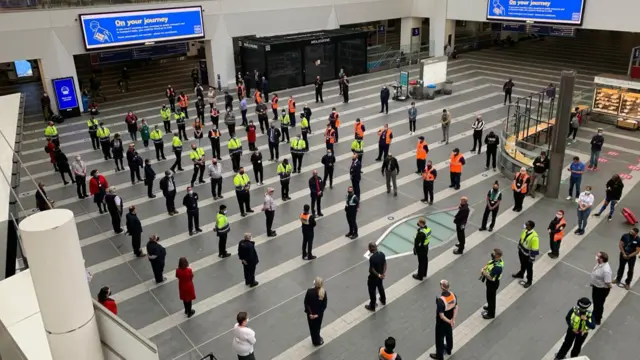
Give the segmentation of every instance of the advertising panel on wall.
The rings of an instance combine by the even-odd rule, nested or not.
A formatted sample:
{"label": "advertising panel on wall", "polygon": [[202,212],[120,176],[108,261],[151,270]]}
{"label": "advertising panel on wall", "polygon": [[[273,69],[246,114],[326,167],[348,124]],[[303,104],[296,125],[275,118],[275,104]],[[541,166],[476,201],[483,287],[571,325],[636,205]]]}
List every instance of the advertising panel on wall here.
{"label": "advertising panel on wall", "polygon": [[580,26],[582,23],[584,10],[585,0],[488,0],[487,13],[487,20],[500,21],[516,21]]}
{"label": "advertising panel on wall", "polygon": [[150,45],[165,42],[205,38],[201,6],[196,7],[174,8],[139,11],[103,13],[95,14],[83,14],[79,15],[86,51],[97,50],[103,50],[109,48],[142,45]]}
{"label": "advertising panel on wall", "polygon": [[76,91],[74,77],[66,77],[64,78],[57,78],[52,80],[52,84],[54,89],[60,115],[66,118],[70,117],[79,116],[80,112],[78,98]]}

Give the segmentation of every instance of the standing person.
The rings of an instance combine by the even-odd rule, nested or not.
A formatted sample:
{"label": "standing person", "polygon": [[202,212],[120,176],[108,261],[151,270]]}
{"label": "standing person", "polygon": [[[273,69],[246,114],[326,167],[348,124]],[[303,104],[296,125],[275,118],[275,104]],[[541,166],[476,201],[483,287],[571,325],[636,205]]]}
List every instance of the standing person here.
{"label": "standing person", "polygon": [[65,177],[65,174],[68,174],[71,182],[75,185],[75,179],[71,171],[71,168],[67,157],[57,145],[54,150],[54,153],[58,170],[62,178],[64,185],[68,184]]}
{"label": "standing person", "polygon": [[256,130],[257,130],[255,125],[254,125],[253,121],[250,121],[248,125],[246,125],[247,139],[247,141],[249,145],[249,150],[252,151],[256,150],[256,145],[255,145],[257,138]]}
{"label": "standing person", "polygon": [[160,237],[154,234],[149,237],[149,240],[146,245],[147,254],[147,258],[149,259],[156,284],[160,284],[164,282],[167,278],[163,274],[165,265],[166,253],[166,249],[159,243]]}
{"label": "standing person", "polygon": [[39,211],[44,211],[52,209],[53,205],[55,201],[49,199],[45,190],[45,186],[44,183],[38,183],[38,190],[35,192],[36,206]]}
{"label": "standing person", "polygon": [[214,87],[210,86],[208,90],[207,97],[207,101],[210,107],[210,111],[213,110],[216,104],[216,91]]}
{"label": "standing person", "polygon": [[316,256],[312,255],[313,242],[314,238],[314,229],[316,225],[315,216],[314,214],[308,214],[311,208],[307,203],[303,207],[303,211],[300,216],[302,233],[303,238],[302,245],[302,259],[311,260],[316,259]]}
{"label": "standing person", "polygon": [[280,130],[275,127],[275,124],[272,123],[267,131],[268,144],[269,148],[270,156],[270,161],[277,161],[279,157],[279,145],[281,133]]}
{"label": "standing person", "polygon": [[431,235],[431,229],[427,226],[424,218],[419,218],[417,225],[418,227],[416,235],[414,239],[413,254],[417,256],[418,260],[418,268],[417,273],[411,276],[415,279],[421,281],[427,276],[428,266],[428,256],[429,246]]}
{"label": "standing person", "polygon": [[596,264],[591,273],[592,298],[594,307],[593,312],[593,319],[596,325],[600,325],[601,323],[605,302],[610,292],[612,285],[615,281],[612,277],[612,271],[609,263],[608,262],[609,258],[607,253],[603,252],[598,252],[596,255]]}
{"label": "standing person", "polygon": [[336,132],[333,128],[331,124],[332,123],[328,123],[324,134],[325,140],[325,145],[327,150],[333,150],[335,142],[337,141]]}
{"label": "standing person", "polygon": [[265,214],[267,234],[268,237],[274,237],[278,234],[272,228],[275,215],[276,202],[273,197],[274,188],[268,188],[265,194],[263,204],[262,210]]}
{"label": "standing person", "polygon": [[478,148],[477,154],[481,154],[482,143],[482,139],[483,131],[485,123],[481,115],[478,115],[472,125],[473,133],[473,146],[471,152],[476,151],[476,143]]}
{"label": "standing person", "polygon": [[265,102],[269,100],[269,83],[265,76],[262,76],[261,79],[261,88],[263,95],[263,102]]}
{"label": "standing person", "polygon": [[124,231],[121,227],[121,221],[123,210],[123,201],[119,196],[115,194],[115,187],[110,187],[107,192],[108,192],[104,199],[105,204],[108,211],[111,217],[111,221],[113,229],[116,234],[120,234]]}
{"label": "standing person", "polygon": [[198,85],[199,81],[199,72],[196,66],[195,68],[195,65],[191,72],[190,76],[192,80],[193,85],[191,85],[195,88]]}
{"label": "standing person", "polygon": [[210,119],[212,123],[213,126],[217,128],[219,127],[219,121],[220,113],[215,104],[214,104],[213,108],[210,111]]}
{"label": "standing person", "polygon": [[71,165],[72,171],[75,177],[75,181],[77,188],[77,194],[79,199],[83,199],[88,197],[86,187],[86,174],[87,176],[86,168],[86,164],[82,160],[80,155],[77,155]]}
{"label": "standing person", "polygon": [[420,200],[424,203],[427,203],[432,206],[434,199],[434,183],[437,176],[437,170],[433,166],[431,160],[428,160],[426,168],[423,171],[421,175],[423,180],[423,199]]}
{"label": "standing person", "polygon": [[255,248],[255,243],[252,239],[252,235],[249,233],[245,233],[243,240],[240,241],[238,245],[238,256],[243,265],[244,273],[245,285],[249,286],[252,288],[259,284],[255,279],[255,275],[256,267],[259,262],[258,254]]}
{"label": "standing person", "polygon": [[359,198],[360,196],[360,185],[362,170],[362,166],[357,154],[354,153],[352,156],[352,161],[349,172],[352,185],[351,187],[353,190],[355,195]]}
{"label": "standing person", "polygon": [[398,162],[396,158],[392,155],[388,154],[382,164],[381,172],[383,176],[385,176],[387,191],[388,195],[391,191],[391,185],[393,185],[394,198],[398,195],[397,189],[397,176],[400,170]]}
{"label": "standing person", "polygon": [[359,208],[360,202],[359,197],[355,194],[352,186],[348,186],[347,193],[345,208],[346,216],[349,228],[349,232],[345,236],[349,238],[354,239],[358,238],[357,213]]}
{"label": "standing person", "polygon": [[165,132],[170,134],[171,130],[171,112],[175,107],[175,105],[172,109],[168,109],[164,103],[161,109],[160,108],[160,113],[162,120]]}
{"label": "standing person", "polygon": [[211,163],[208,167],[208,174],[210,178],[211,186],[211,192],[214,200],[223,198],[222,191],[221,193],[223,178],[223,172],[222,163],[215,158],[213,158]]}
{"label": "standing person", "polygon": [[141,249],[141,241],[143,230],[141,223],[137,215],[135,206],[129,206],[129,213],[125,216],[126,222],[127,234],[131,236],[132,240],[132,246],[133,252],[136,257],[141,257],[145,255]]}
{"label": "standing person", "polygon": [[172,86],[170,85],[168,85],[166,91],[165,90],[165,95],[169,101],[171,112],[175,112],[176,93]]}
{"label": "standing person", "polygon": [[437,313],[435,331],[435,342],[436,352],[430,354],[431,359],[442,360],[445,353],[451,354],[453,349],[453,328],[455,326],[458,309],[457,298],[454,293],[450,291],[450,283],[446,280],[441,280],[440,282],[441,296],[436,299]]}
{"label": "standing person", "polygon": [[197,193],[193,191],[191,186],[187,188],[187,194],[184,196],[182,204],[186,209],[188,219],[188,223],[189,235],[191,236],[202,231],[199,226],[199,210],[198,203],[199,197]]}
{"label": "standing person", "polygon": [[178,212],[175,207],[176,186],[175,181],[173,174],[170,170],[167,170],[164,177],[159,181],[159,186],[162,191],[165,198],[166,206],[167,211],[170,216],[177,214]]}
{"label": "standing person", "polygon": [[324,341],[320,334],[322,323],[324,313],[327,307],[327,298],[326,291],[324,287],[324,280],[320,277],[316,277],[313,284],[313,288],[308,289],[304,298],[304,307],[307,318],[310,334],[311,341],[314,346],[320,346],[324,344]]}
{"label": "standing person", "polygon": [[463,167],[466,163],[466,160],[460,152],[458,148],[454,148],[450,160],[450,177],[451,183],[449,187],[459,191],[460,188],[461,176]]}
{"label": "standing person", "polygon": [[327,179],[329,179],[329,185],[331,190],[333,187],[333,177],[336,160],[335,156],[333,154],[332,150],[327,150],[327,153],[322,157],[321,162],[324,165],[323,183],[327,184]]}
{"label": "standing person", "polygon": [[449,142],[449,130],[451,122],[451,114],[445,109],[444,108],[441,117],[441,125],[443,138],[442,143],[448,144]]}
{"label": "standing person", "polygon": [[151,160],[149,159],[145,159],[144,173],[145,177],[144,178],[144,182],[147,187],[147,194],[149,198],[155,198],[156,196],[153,192],[153,186],[156,175],[156,174],[151,165]]}
{"label": "standing person", "polygon": [[395,338],[391,337],[388,337],[384,343],[384,347],[379,348],[379,359],[388,360],[402,360],[402,359],[399,354],[398,354],[394,351],[396,346],[396,342]]}
{"label": "standing person", "polygon": [[105,127],[103,122],[100,122],[99,126],[96,132],[96,134],[100,142],[100,147],[102,151],[105,161],[112,158],[110,150],[111,146],[110,131],[107,127]]}
{"label": "standing person", "polygon": [[237,199],[241,213],[241,217],[245,217],[247,213],[253,213],[254,211],[250,205],[250,188],[251,182],[248,175],[244,173],[244,168],[240,167],[238,172],[235,176],[233,181],[235,189]]}
{"label": "standing person", "polygon": [[250,160],[252,164],[256,183],[263,185],[263,177],[264,179],[263,172],[262,153],[256,148],[251,156]]}
{"label": "standing person", "polygon": [[425,168],[426,162],[429,150],[427,142],[425,140],[424,136],[420,136],[417,143],[416,148],[416,161],[417,169],[416,174],[422,174]]}
{"label": "standing person", "polygon": [[316,101],[314,102],[318,103],[319,99],[322,103],[324,103],[323,98],[323,93],[322,95],[324,83],[321,79],[320,76],[317,76],[315,82],[315,97]]}
{"label": "standing person", "polygon": [[188,141],[189,139],[186,133],[186,120],[187,118],[184,112],[179,108],[174,115],[174,116],[178,130],[179,131],[177,133],[181,141],[182,140]]}
{"label": "standing person", "polygon": [[218,160],[222,160],[221,155],[220,138],[221,134],[216,125],[213,125],[212,129],[209,130],[208,134],[208,138],[209,138],[212,151],[212,158],[217,158]]}
{"label": "standing person", "polygon": [[192,127],[193,127],[194,134],[194,138],[197,142],[198,146],[201,146],[201,139],[203,138],[204,134],[204,128],[200,119],[197,119],[194,123]]}
{"label": "standing person", "polygon": [[[115,133],[113,141],[112,139],[110,145],[107,149],[111,148],[111,149],[116,167],[116,172],[123,170],[124,172],[125,168],[123,162],[124,156],[124,152],[123,141],[122,141],[119,133]],[[104,150],[104,145],[103,148]]]}
{"label": "standing person", "polygon": [[571,114],[570,121],[570,125],[569,132],[567,138],[568,140],[572,135],[572,139],[574,142],[580,125],[580,120],[579,109],[577,106],[574,111]]}
{"label": "standing person", "polygon": [[268,129],[269,125],[268,124],[269,119],[267,113],[267,108],[266,103],[262,102],[255,106],[255,111],[257,115],[261,132],[263,135],[265,133],[265,129]]}
{"label": "standing person", "polygon": [[342,87],[341,89],[343,97],[343,101],[344,103],[348,103],[349,101],[349,88],[350,82],[346,75],[345,74],[342,78]]}
{"label": "standing person", "polygon": [[591,192],[591,186],[586,186],[584,191],[579,195],[577,202],[578,228],[574,233],[578,235],[584,235],[590,213],[594,202],[594,196]]}
{"label": "standing person", "polygon": [[345,75],[345,73],[343,68],[340,68],[339,75],[338,73],[339,89],[339,96],[342,96],[343,94],[343,82]]}
{"label": "standing person", "polygon": [[51,140],[56,146],[60,146],[59,135],[58,131],[53,121],[49,121],[47,127],[45,128],[44,135],[46,139],[51,139]]}
{"label": "standing person", "polygon": [[386,112],[384,113],[388,114],[388,103],[390,95],[390,92],[386,85],[383,85],[380,94],[381,108],[380,113]]}
{"label": "standing person", "polygon": [[290,124],[291,127],[295,127],[296,123],[296,104],[294,99],[291,95],[288,100],[288,112],[289,118],[291,125]]}
{"label": "standing person", "polygon": [[122,88],[122,92],[127,92],[129,91],[129,87],[130,75],[128,69],[125,67],[123,67],[123,69],[121,73]]}
{"label": "standing person", "polygon": [[225,114],[224,122],[228,129],[228,132],[230,136],[235,135],[235,131],[236,121],[235,116],[233,112],[230,108],[227,108],[227,110]]}
{"label": "standing person", "polygon": [[187,119],[189,118],[188,111],[188,107],[189,103],[188,100],[188,96],[183,93],[182,91],[178,97],[178,104],[181,111]]}
{"label": "standing person", "polygon": [[186,316],[189,318],[195,314],[195,310],[192,309],[192,303],[196,298],[193,280],[194,275],[185,256],[179,259],[178,267],[175,272],[175,276],[178,280],[179,297],[184,306]]}
{"label": "standing person", "polygon": [[56,145],[53,143],[51,139],[47,139],[47,144],[44,149],[45,152],[49,155],[51,164],[53,165],[54,171],[54,172],[58,172],[59,171],[56,163],[55,152]]}
{"label": "standing person", "polygon": [[378,130],[378,138],[379,136],[378,149],[379,149],[378,156],[375,161],[381,161],[383,157],[387,158],[393,137],[393,133],[389,128],[388,124],[384,124],[383,128]]}
{"label": "standing person", "polygon": [[308,184],[310,190],[311,204],[311,210],[314,217],[317,215],[319,217],[323,216],[321,209],[321,201],[325,185],[323,179],[318,176],[318,171],[314,169],[312,177],[309,179]]}
{"label": "standing person", "polygon": [[87,121],[88,129],[93,150],[96,150],[100,148],[100,144],[99,140],[97,136],[97,131],[99,126],[99,122],[92,115],[91,118]]}
{"label": "standing person", "polygon": [[97,206],[100,214],[107,212],[107,207],[104,201],[106,194],[106,190],[109,186],[109,185],[105,177],[99,173],[98,169],[95,169],[90,172],[91,178],[89,181],[89,190],[90,194],[94,197],[94,202]]}
{"label": "standing person", "polygon": [[224,95],[225,109],[227,109],[230,111],[234,110],[233,109],[233,99],[231,95],[226,91],[225,90]]}
{"label": "standing person", "polygon": [[300,129],[303,142],[304,140],[305,147],[304,152],[308,151],[309,149],[308,135],[312,133],[311,132],[309,122],[305,113],[306,112],[301,112],[300,115]]}
{"label": "standing person", "polygon": [[608,221],[611,221],[613,215],[617,204],[622,196],[624,185],[622,180],[618,174],[614,174],[611,179],[607,181],[606,186],[606,191],[605,202],[597,213],[593,215],[598,218],[606,208],[608,206],[610,206],[610,209],[608,217]]}
{"label": "standing person", "polygon": [[465,232],[466,226],[470,212],[468,204],[468,200],[465,196],[461,197],[459,206],[456,214],[453,221],[456,227],[456,231],[458,243],[456,245],[457,249],[453,251],[454,254],[459,255],[463,254],[465,246],[466,240],[466,236]]}
{"label": "standing person", "polygon": [[203,178],[205,169],[205,153],[203,149],[194,144],[191,145],[191,150],[189,154],[190,159],[194,165],[194,172],[191,179],[191,187],[193,187],[197,178],[200,184],[206,183]]}
{"label": "standing person", "polygon": [[555,260],[559,255],[559,251],[562,239],[564,236],[564,231],[566,227],[566,222],[564,216],[565,215],[564,210],[561,209],[557,211],[555,216],[550,223],[548,227],[550,250],[547,255]]}
{"label": "standing person", "polygon": [[179,133],[174,131],[172,141],[172,147],[175,157],[175,161],[173,165],[170,167],[171,171],[175,173],[176,168],[177,166],[178,171],[183,171],[181,164],[182,159],[181,159],[183,147],[183,143],[178,135]]}
{"label": "standing person", "polygon": [[49,119],[52,113],[51,108],[51,100],[47,93],[45,91],[42,95],[40,100],[41,104],[41,108],[43,115],[43,119],[48,120]]}
{"label": "standing person", "polygon": [[497,291],[500,285],[500,280],[502,276],[504,266],[504,262],[502,259],[502,250],[495,248],[491,254],[491,260],[482,268],[481,275],[482,282],[485,282],[486,288],[486,295],[487,305],[483,307],[484,311],[481,316],[485,319],[491,319],[495,318],[496,298]]}
{"label": "standing person", "polygon": [[521,167],[520,171],[515,175],[512,184],[511,188],[513,193],[514,199],[514,204],[513,211],[519,212],[522,211],[523,203],[525,197],[528,191],[529,181],[529,177],[527,171],[525,167]]}
{"label": "standing person", "polygon": [[278,118],[278,102],[279,98],[276,92],[271,99],[271,106],[273,114],[274,115],[273,120],[277,120]]}
{"label": "standing person", "polygon": [[375,311],[377,303],[376,296],[376,290],[378,290],[380,303],[384,306],[386,305],[386,296],[383,282],[387,269],[386,257],[384,253],[378,250],[376,243],[369,243],[368,248],[370,254],[369,259],[369,271],[367,283],[370,302],[364,308],[370,311]]}
{"label": "standing person", "polygon": [[575,358],[579,356],[583,345],[588,335],[589,329],[595,329],[596,324],[593,322],[592,313],[587,309],[591,306],[591,302],[588,298],[584,297],[579,299],[576,306],[569,310],[565,319],[568,327],[562,346],[555,355],[555,359],[564,359],[570,349],[571,351],[570,358]]}
{"label": "standing person", "polygon": [[409,134],[412,135],[416,132],[416,125],[418,113],[417,109],[415,105],[415,102],[412,102],[410,107],[408,111],[409,125],[410,129]]}
{"label": "standing person", "polygon": [[293,172],[301,173],[301,168],[306,146],[306,142],[302,138],[301,134],[299,134],[290,142],[290,152],[292,157],[293,163]]}
{"label": "standing person", "polygon": [[479,231],[487,230],[487,224],[490,213],[492,218],[488,230],[489,232],[493,231],[498,213],[500,204],[502,200],[502,194],[499,188],[499,183],[497,179],[487,194],[486,199],[486,204],[482,220],[481,226],[479,229]]}
{"label": "standing person", "polygon": [[504,104],[505,106],[508,98],[509,104],[513,103],[512,102],[512,98],[511,97],[514,86],[515,86],[511,78],[510,78],[505,82],[503,86],[504,98]]}
{"label": "standing person", "polygon": [[130,136],[131,141],[137,141],[137,135],[138,127],[137,123],[138,119],[137,115],[133,113],[134,112],[130,110],[127,114],[126,119],[125,117],[125,122],[127,125],[127,129]]}
{"label": "standing person", "polygon": [[246,98],[242,98],[244,99],[240,100],[239,105],[241,112],[241,117],[242,121],[241,126],[247,126],[247,113],[248,109],[247,102]]}
{"label": "standing person", "polygon": [[290,199],[288,195],[289,193],[289,189],[290,179],[292,171],[292,166],[289,164],[288,159],[285,158],[277,167],[277,175],[279,176],[281,188],[281,197],[284,202]]}
{"label": "standing person", "polygon": [[[330,127],[334,130],[334,140],[332,144],[336,142],[338,142],[339,136],[339,132],[338,130],[340,126],[340,121],[339,114],[336,109],[334,106],[331,113],[329,116],[329,123]],[[325,131],[325,136],[329,135]]]}
{"label": "standing person", "polygon": [[495,173],[496,169],[496,160],[498,147],[500,142],[498,136],[491,130],[484,140],[484,144],[486,145],[486,164],[485,169],[489,171],[490,161],[492,159],[492,168]]}
{"label": "standing person", "polygon": [[523,279],[526,271],[526,282],[522,281],[518,282],[525,288],[529,288],[532,284],[533,274],[533,264],[537,255],[539,254],[539,238],[537,233],[534,229],[535,225],[533,221],[530,220],[525,223],[525,229],[522,230],[518,245],[519,253],[520,270],[516,273],[512,274],[512,277],[519,279]]}
{"label": "standing person", "polygon": [[540,155],[534,159],[533,164],[533,170],[530,182],[529,190],[531,197],[535,197],[535,192],[543,185],[545,181],[546,173],[549,169],[550,165],[550,161],[546,155],[546,152],[542,151]]}
{"label": "standing person", "polygon": [[549,100],[551,100],[555,99],[556,93],[556,88],[553,84],[551,82],[545,90],[545,94]]}
{"label": "standing person", "polygon": [[141,119],[141,124],[138,129],[140,133],[141,138],[143,142],[143,147],[148,148],[150,137],[150,129],[145,119]]}
{"label": "standing person", "polygon": [[227,208],[224,204],[220,205],[218,213],[216,215],[216,221],[214,229],[218,238],[218,258],[224,258],[229,257],[231,254],[227,252],[226,247],[228,233],[230,232],[230,226],[229,221],[227,215]]}
{"label": "standing person", "polygon": [[111,292],[109,287],[106,286],[101,288],[98,294],[97,298],[98,302],[108,310],[112,312],[115,316],[118,313],[117,306],[116,302],[109,296],[111,296]]}
{"label": "standing person", "polygon": [[142,181],[140,170],[143,166],[143,160],[135,149],[135,144],[131,143],[128,148],[126,155],[127,160],[130,172],[131,183],[136,185],[136,178],[138,182]]}
{"label": "standing person", "polygon": [[150,138],[153,142],[155,150],[157,161],[161,161],[159,159],[166,160],[166,158],[164,154],[164,145],[163,134],[158,125],[155,125],[153,130],[149,136]]}
{"label": "standing person", "polygon": [[245,312],[239,312],[236,318],[237,322],[234,326],[233,332],[234,336],[232,344],[233,348],[236,353],[239,360],[255,360],[254,350],[254,346],[256,342],[255,332],[251,329],[247,327],[248,319],[248,314]]}
{"label": "standing person", "polygon": [[232,163],[232,170],[237,173],[241,167],[241,159],[243,148],[242,150],[242,145],[241,140],[237,138],[235,134],[231,134],[231,138],[228,142],[228,149],[229,153]]}
{"label": "standing person", "polygon": [[[619,266],[617,272],[616,279],[612,282],[624,287],[626,290],[630,290],[630,285],[633,277],[635,264],[637,257],[640,252],[640,238],[638,237],[639,229],[634,227],[629,233],[623,235],[620,240],[618,246],[620,251],[619,260]],[[622,284],[622,279],[625,268],[628,264],[627,276],[623,286]]]}
{"label": "standing person", "polygon": [[591,145],[590,161],[589,164],[588,169],[593,170],[597,170],[598,166],[600,153],[602,149],[604,142],[604,138],[602,134],[603,132],[602,128],[598,128],[596,134],[592,138],[590,143]]}
{"label": "standing person", "polygon": [[281,115],[279,118],[280,122],[280,131],[282,135],[280,142],[284,142],[286,136],[286,142],[290,142],[289,131],[289,127],[291,126],[290,115],[285,111],[287,110],[283,109],[282,108]]}
{"label": "standing person", "polygon": [[205,102],[202,96],[198,96],[196,102],[195,106],[196,110],[197,118],[198,119],[202,122],[206,121],[205,120],[205,111],[206,107]]}
{"label": "standing person", "polygon": [[310,108],[307,103],[305,103],[303,108],[303,112],[302,112],[309,123],[309,133],[311,133],[310,123],[312,114],[313,114],[312,110]]}

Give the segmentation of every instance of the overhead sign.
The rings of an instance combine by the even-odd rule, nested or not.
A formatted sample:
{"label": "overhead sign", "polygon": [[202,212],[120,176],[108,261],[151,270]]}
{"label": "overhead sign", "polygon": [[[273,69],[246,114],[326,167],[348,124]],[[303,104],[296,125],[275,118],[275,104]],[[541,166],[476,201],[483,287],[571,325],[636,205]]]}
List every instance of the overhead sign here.
{"label": "overhead sign", "polygon": [[487,13],[487,20],[504,21],[516,21],[571,25],[578,26],[582,24],[584,10],[585,0],[548,0],[544,1],[528,0],[488,0]]}
{"label": "overhead sign", "polygon": [[128,61],[142,59],[151,59],[173,55],[188,54],[188,43],[176,43],[174,44],[167,44],[143,47],[132,49],[127,49],[101,52],[92,54],[91,57],[92,64],[102,64]]}
{"label": "overhead sign", "polygon": [[148,45],[163,42],[191,39],[204,38],[204,30],[202,14],[202,8],[198,7],[174,8],[139,11],[105,13],[93,14],[83,14],[79,15],[86,50],[94,50],[125,46]]}
{"label": "overhead sign", "polygon": [[413,36],[420,36],[420,29],[419,27],[415,27],[411,29],[412,35]]}
{"label": "overhead sign", "polygon": [[53,78],[52,82],[58,105],[58,109],[61,111],[77,108],[78,106],[78,99],[77,94],[75,88],[75,83],[73,77],[67,77],[54,79]]}

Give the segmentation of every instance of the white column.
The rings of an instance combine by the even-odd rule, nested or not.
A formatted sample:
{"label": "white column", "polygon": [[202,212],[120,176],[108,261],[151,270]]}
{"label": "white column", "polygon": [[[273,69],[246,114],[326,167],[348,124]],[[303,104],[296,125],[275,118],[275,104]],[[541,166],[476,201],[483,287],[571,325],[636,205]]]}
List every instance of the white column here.
{"label": "white column", "polygon": [[220,75],[222,87],[223,89],[228,87],[235,88],[235,68],[233,46],[232,39],[227,30],[224,16],[220,16],[215,33],[206,54],[207,58],[211,57],[213,67],[209,70],[212,75],[216,77],[215,83],[217,87],[217,75]]}
{"label": "white column", "polygon": [[[400,43],[401,49],[405,52],[419,52],[421,42],[422,34],[421,30],[422,26],[422,18],[413,17],[401,18],[401,36]],[[412,29],[414,28],[418,28],[419,36],[413,36]]]}
{"label": "white column", "polygon": [[204,45],[205,51],[209,85],[210,86],[217,89],[218,88],[217,77],[215,71],[213,57],[213,48],[211,40],[205,40]]}
{"label": "white column", "polygon": [[430,17],[430,24],[429,28],[430,36],[429,47],[431,56],[444,56],[444,48],[448,41],[449,35],[451,35],[451,46],[455,46],[455,20],[447,20],[447,1],[443,0],[437,0],[433,7],[434,15]]}
{"label": "white column", "polygon": [[79,107],[82,111],[86,110],[83,107],[79,83],[74,61],[73,55],[68,52],[57,36],[53,35],[49,38],[49,50],[43,58],[39,59],[41,76],[44,88],[52,100],[52,110],[57,113],[57,105],[55,97],[55,92],[53,88],[52,80],[57,78],[68,77],[73,77],[75,84]]}
{"label": "white column", "polygon": [[19,224],[26,255],[29,260],[30,270],[53,360],[83,359],[100,360],[104,359],[90,292],[73,212],[66,209],[54,209],[30,215]]}

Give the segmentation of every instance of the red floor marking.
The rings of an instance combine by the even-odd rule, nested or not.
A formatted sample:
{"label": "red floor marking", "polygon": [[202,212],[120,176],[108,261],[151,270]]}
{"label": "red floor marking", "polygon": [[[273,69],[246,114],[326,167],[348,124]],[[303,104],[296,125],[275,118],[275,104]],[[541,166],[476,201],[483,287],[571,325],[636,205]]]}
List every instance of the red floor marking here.
{"label": "red floor marking", "polygon": [[640,171],[640,167],[635,165],[629,165],[628,168],[633,171]]}
{"label": "red floor marking", "polygon": [[601,163],[607,163],[608,161],[608,159],[604,158],[598,158],[598,162]]}
{"label": "red floor marking", "polygon": [[615,156],[619,155],[619,153],[614,151],[610,151],[606,154],[613,156]]}
{"label": "red floor marking", "polygon": [[628,180],[632,179],[632,175],[624,173],[620,173],[622,174],[619,174],[620,178],[624,180]]}

